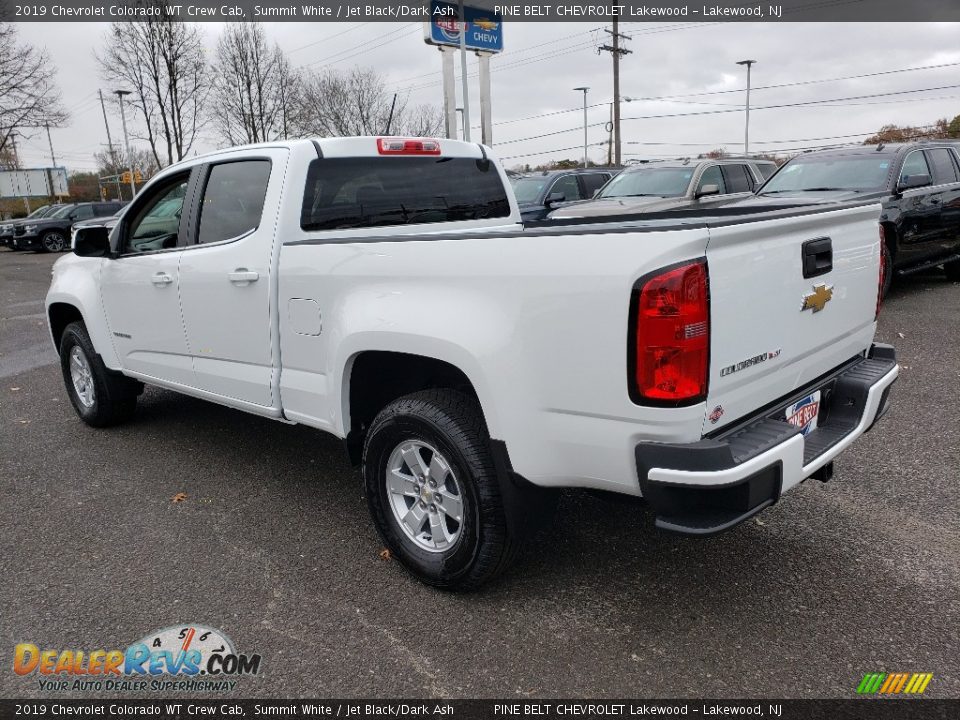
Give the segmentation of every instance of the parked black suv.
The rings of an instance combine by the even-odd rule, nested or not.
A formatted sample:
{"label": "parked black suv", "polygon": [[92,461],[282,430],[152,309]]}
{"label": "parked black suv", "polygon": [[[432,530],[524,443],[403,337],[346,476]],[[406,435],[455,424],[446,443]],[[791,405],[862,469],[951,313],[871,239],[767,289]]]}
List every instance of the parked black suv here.
{"label": "parked black suv", "polygon": [[604,168],[588,168],[582,169],[547,171],[517,175],[509,177],[524,221],[542,220],[558,203],[577,201],[592,198],[595,192],[620,171],[618,169]]}
{"label": "parked black suv", "polygon": [[115,201],[66,204],[46,217],[37,219],[29,218],[14,223],[12,245],[14,249],[37,249],[47,252],[58,252],[70,248],[71,225],[78,221],[115,214],[125,203]]}
{"label": "parked black suv", "polygon": [[736,203],[736,207],[755,206],[789,206],[877,199],[883,206],[879,220],[884,232],[887,267],[894,270],[886,274],[884,292],[888,290],[894,275],[905,275],[942,264],[950,280],[960,280],[960,141],[936,140],[909,143],[850,147],[805,153],[790,160],[758,190],[754,198]]}
{"label": "parked black suv", "polygon": [[0,245],[11,246],[14,234],[14,225],[23,223],[29,220],[34,220],[49,216],[58,209],[62,205],[53,204],[48,205],[44,205],[36,209],[24,218],[17,220],[0,221]]}

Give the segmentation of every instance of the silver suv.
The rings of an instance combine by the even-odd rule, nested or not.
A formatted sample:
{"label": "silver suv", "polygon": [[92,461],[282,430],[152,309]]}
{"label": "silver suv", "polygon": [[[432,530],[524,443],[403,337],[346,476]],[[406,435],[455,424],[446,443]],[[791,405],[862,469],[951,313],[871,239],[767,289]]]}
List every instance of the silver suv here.
{"label": "silver suv", "polygon": [[676,210],[717,207],[750,196],[776,169],[776,164],[770,161],[745,158],[726,158],[722,159],[692,159],[658,162],[643,162],[629,167],[612,179],[598,191],[592,200],[570,204],[556,210],[549,215],[550,219],[639,214]]}

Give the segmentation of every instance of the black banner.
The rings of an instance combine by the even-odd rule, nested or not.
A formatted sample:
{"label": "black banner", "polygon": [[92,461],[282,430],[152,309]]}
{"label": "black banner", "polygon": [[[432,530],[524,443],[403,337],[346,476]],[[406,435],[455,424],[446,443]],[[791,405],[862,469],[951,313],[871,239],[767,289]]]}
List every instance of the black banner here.
{"label": "black banner", "polygon": [[193,700],[174,698],[159,700],[98,699],[94,700],[0,700],[0,718],[206,718],[223,719],[276,717],[357,718],[427,720],[505,720],[513,718],[552,720],[624,718],[639,720],[650,718],[767,718],[774,720],[954,720],[960,716],[960,700],[939,700],[916,698],[868,698],[844,700],[574,700],[333,700],[291,699]]}
{"label": "black banner", "polygon": [[[543,22],[608,22],[613,16],[628,21],[655,22],[875,22],[960,21],[960,4],[955,0],[780,0],[757,2],[746,0],[712,0],[697,2],[618,0],[540,0],[536,2],[521,2],[513,0],[470,0],[465,4],[494,14],[504,21]],[[30,1],[0,0],[0,21],[23,22],[103,22],[144,21],[165,17],[192,22],[310,22],[399,22],[431,20],[431,3],[427,0],[264,0],[198,0],[184,2],[177,0],[38,0]],[[454,7],[458,0],[447,0]]]}

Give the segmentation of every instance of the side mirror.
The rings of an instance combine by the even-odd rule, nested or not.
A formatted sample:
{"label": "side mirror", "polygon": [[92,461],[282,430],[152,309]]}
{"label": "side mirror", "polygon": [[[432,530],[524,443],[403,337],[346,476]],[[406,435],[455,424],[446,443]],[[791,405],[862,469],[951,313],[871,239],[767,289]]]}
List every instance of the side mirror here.
{"label": "side mirror", "polygon": [[548,207],[555,203],[562,202],[566,200],[565,194],[560,192],[554,192],[550,193],[546,199],[544,204]]}
{"label": "side mirror", "polygon": [[83,257],[109,257],[111,250],[109,239],[109,232],[107,228],[99,227],[81,231],[76,240],[76,244],[72,251],[77,255]]}
{"label": "side mirror", "polygon": [[697,193],[697,197],[700,197],[720,194],[720,189],[718,184],[706,184],[701,187]]}
{"label": "side mirror", "polygon": [[927,186],[931,184],[932,180],[930,174],[915,174],[902,177],[898,185],[898,190],[900,191]]}

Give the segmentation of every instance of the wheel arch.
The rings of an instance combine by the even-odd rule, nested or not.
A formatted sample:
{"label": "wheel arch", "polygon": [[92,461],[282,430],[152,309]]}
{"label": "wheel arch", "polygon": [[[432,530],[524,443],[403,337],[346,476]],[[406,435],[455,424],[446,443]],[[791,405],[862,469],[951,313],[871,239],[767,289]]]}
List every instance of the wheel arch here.
{"label": "wheel arch", "polygon": [[67,326],[73,322],[83,322],[86,326],[86,322],[80,309],[75,305],[64,302],[55,302],[50,304],[47,310],[49,327],[53,344],[59,353],[63,333]]}
{"label": "wheel arch", "polygon": [[376,415],[389,403],[403,396],[422,390],[443,388],[456,390],[473,398],[486,416],[481,398],[474,383],[462,369],[449,361],[428,355],[384,350],[364,350],[351,356],[345,367],[341,398],[343,422],[348,452],[353,463],[359,465],[366,430]]}
{"label": "wheel arch", "polygon": [[887,246],[893,259],[896,259],[899,246],[899,240],[898,227],[897,223],[891,220],[882,220],[880,224],[884,232],[884,242]]}

